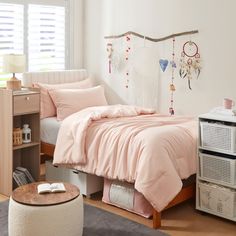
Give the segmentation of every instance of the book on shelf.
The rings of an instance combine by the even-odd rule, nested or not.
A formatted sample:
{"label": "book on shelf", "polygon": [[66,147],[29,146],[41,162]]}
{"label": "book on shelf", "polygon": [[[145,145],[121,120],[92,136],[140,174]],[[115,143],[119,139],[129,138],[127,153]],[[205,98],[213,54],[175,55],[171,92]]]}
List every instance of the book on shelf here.
{"label": "book on shelf", "polygon": [[44,184],[39,184],[37,187],[38,192],[39,194],[48,193],[53,193],[64,192],[66,191],[65,187],[63,183],[51,183],[53,184],[47,183],[42,183]]}
{"label": "book on shelf", "polygon": [[19,171],[15,170],[13,173],[13,178],[17,184],[18,186],[22,186],[23,185],[28,184],[25,174]]}
{"label": "book on shelf", "polygon": [[18,186],[20,186],[30,183],[35,182],[32,176],[28,170],[26,168],[22,167],[17,167],[13,173],[13,178]]}
{"label": "book on shelf", "polygon": [[28,184],[29,183],[31,183],[35,182],[35,181],[30,173],[26,168],[22,167],[17,167],[16,170],[21,172],[24,173],[27,179]]}

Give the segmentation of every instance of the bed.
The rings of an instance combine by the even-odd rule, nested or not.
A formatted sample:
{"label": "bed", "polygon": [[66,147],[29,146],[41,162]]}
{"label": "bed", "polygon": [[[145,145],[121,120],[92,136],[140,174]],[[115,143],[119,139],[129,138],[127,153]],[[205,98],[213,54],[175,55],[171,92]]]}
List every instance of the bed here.
{"label": "bed", "polygon": [[[87,74],[85,70],[80,70],[76,71],[69,71],[55,72],[33,73],[29,73],[25,74],[24,79],[24,86],[31,86],[35,82],[53,83],[53,82],[57,83],[70,82],[77,80],[82,80],[86,78]],[[55,120],[55,118],[47,118],[47,120],[42,120],[41,125],[41,136],[42,140],[41,151],[47,155],[53,156],[55,147],[55,143],[57,136],[61,123]],[[182,189],[176,196],[165,208],[166,209],[177,204],[186,200],[194,196],[195,184],[191,183],[192,184],[183,185]],[[161,213],[154,209],[153,212],[153,227],[155,228],[160,227],[161,223]],[[50,128],[47,127],[49,124]]]}

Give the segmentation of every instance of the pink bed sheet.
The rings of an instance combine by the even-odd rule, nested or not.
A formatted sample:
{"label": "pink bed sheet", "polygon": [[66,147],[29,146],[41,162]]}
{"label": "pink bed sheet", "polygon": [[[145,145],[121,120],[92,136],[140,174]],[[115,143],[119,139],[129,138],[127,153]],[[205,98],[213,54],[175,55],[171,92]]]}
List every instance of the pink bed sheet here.
{"label": "pink bed sheet", "polygon": [[107,106],[87,108],[66,118],[63,122],[59,131],[54,156],[54,164],[70,165],[79,170],[105,177],[111,179],[117,179],[134,183],[137,190],[142,193],[157,211],[161,211],[180,191],[182,187],[182,180],[197,172],[196,171],[197,137],[197,123],[192,117],[176,117],[157,114],[153,114],[152,110],[123,105],[115,105],[113,106]]}

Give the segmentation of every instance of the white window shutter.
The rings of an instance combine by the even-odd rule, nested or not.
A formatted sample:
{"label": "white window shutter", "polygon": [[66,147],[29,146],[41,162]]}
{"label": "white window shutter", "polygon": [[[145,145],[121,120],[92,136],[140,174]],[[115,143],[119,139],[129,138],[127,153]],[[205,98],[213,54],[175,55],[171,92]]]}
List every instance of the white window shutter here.
{"label": "white window shutter", "polygon": [[8,4],[0,3],[0,85],[3,85],[5,80],[11,76],[9,75],[3,74],[2,71],[2,55],[7,54],[23,54],[24,48],[24,40],[23,35],[24,37],[24,6],[19,4]]}
{"label": "white window shutter", "polygon": [[51,6],[41,5],[29,4],[28,11],[28,65],[29,71],[37,71],[60,70],[65,70],[65,7],[57,6]]}

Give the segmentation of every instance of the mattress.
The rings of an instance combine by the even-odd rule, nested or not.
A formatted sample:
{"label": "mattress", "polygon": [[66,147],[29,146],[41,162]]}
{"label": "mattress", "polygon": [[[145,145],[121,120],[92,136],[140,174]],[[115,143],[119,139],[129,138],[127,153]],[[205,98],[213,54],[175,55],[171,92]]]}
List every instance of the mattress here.
{"label": "mattress", "polygon": [[40,122],[40,135],[41,141],[47,143],[55,145],[56,143],[58,133],[61,123],[61,121],[57,121],[56,117],[50,117],[48,118],[42,119]]}

